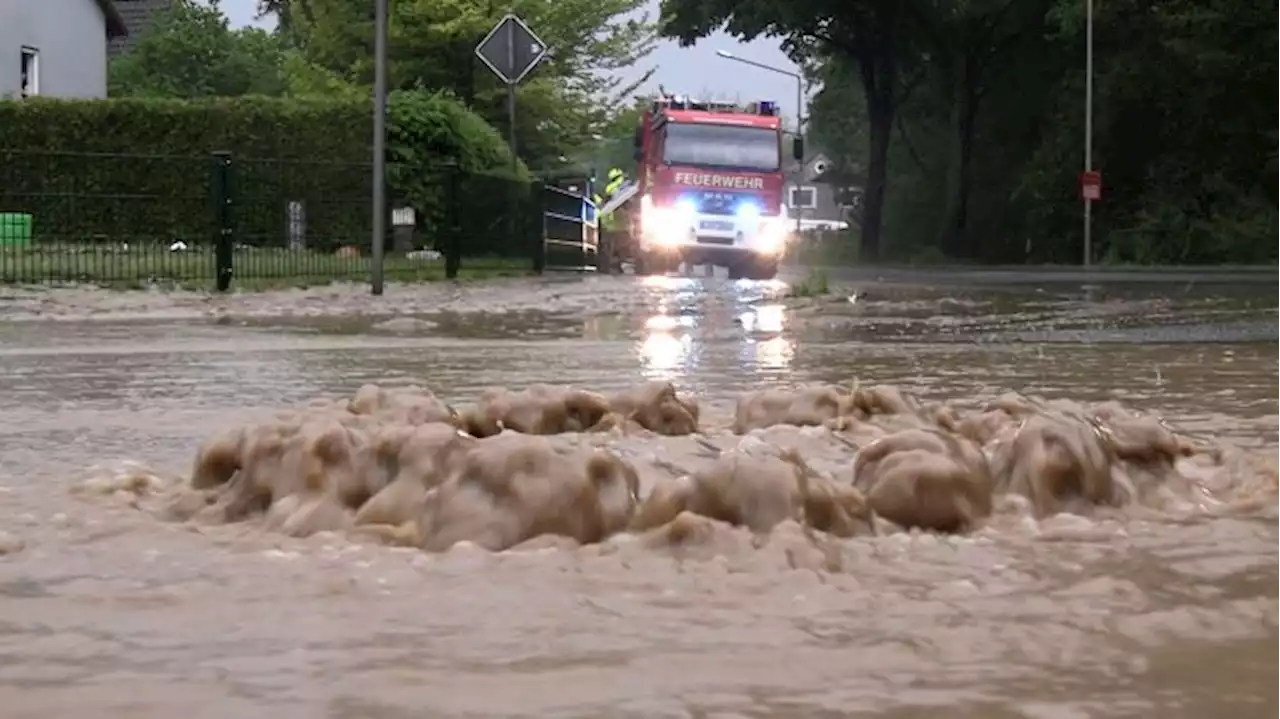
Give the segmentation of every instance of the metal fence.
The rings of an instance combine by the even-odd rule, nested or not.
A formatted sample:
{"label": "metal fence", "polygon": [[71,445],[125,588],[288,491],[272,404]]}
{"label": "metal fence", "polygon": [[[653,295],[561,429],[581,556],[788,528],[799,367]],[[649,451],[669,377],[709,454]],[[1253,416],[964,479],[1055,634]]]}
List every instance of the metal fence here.
{"label": "metal fence", "polygon": [[[236,157],[226,153],[197,157],[13,150],[0,148],[0,283],[84,282],[120,286],[172,283],[225,289],[232,285],[299,284],[368,279],[371,272],[371,169],[369,165]],[[414,174],[413,204],[393,193],[384,254],[384,277],[395,282],[458,276],[460,271],[496,275],[541,272],[545,269],[594,269],[596,225],[591,201],[553,187],[444,165]]]}

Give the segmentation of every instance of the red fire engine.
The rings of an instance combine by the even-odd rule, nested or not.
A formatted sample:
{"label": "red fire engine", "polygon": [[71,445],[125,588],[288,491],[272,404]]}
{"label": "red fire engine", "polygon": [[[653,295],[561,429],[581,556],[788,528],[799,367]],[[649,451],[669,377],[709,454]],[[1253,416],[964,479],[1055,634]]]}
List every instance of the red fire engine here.
{"label": "red fire engine", "polygon": [[773,279],[788,238],[787,210],[783,202],[782,127],[775,102],[756,102],[741,106],[730,103],[693,101],[677,96],[662,96],[647,109],[635,133],[636,176],[629,210],[629,251],[637,274],[656,274],[674,270],[680,263],[724,265],[732,278]]}

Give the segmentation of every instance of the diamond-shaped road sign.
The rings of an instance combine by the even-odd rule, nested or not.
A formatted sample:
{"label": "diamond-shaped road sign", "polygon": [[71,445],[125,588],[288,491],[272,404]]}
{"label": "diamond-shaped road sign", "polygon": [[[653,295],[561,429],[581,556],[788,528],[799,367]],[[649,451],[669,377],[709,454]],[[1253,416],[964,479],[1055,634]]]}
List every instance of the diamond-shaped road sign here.
{"label": "diamond-shaped road sign", "polygon": [[530,72],[547,53],[546,46],[520,18],[512,14],[506,14],[475,48],[475,53],[500,79],[509,84],[517,84]]}

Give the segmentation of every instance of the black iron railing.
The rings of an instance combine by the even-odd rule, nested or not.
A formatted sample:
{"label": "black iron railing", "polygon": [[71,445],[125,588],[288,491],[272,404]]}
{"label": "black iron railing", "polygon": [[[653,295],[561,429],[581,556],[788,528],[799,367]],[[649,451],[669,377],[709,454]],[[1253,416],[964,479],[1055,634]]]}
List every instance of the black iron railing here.
{"label": "black iron railing", "polygon": [[[310,284],[338,280],[361,281],[371,275],[371,171],[368,165],[236,157],[224,152],[201,157],[34,151],[0,148],[0,283],[84,282],[120,287],[169,282],[226,289],[234,284]],[[597,231],[593,204],[575,193],[506,175],[470,172],[443,163],[412,188],[394,188],[385,248],[384,275],[390,281],[424,280],[467,273],[499,275],[594,267]],[[392,212],[407,205],[413,212]]]}

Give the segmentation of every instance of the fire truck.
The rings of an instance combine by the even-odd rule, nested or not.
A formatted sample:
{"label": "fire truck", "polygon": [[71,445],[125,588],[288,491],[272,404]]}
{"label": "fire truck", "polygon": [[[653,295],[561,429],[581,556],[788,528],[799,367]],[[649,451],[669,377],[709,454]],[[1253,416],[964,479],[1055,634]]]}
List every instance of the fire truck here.
{"label": "fire truck", "polygon": [[[638,168],[633,182],[605,206],[626,206],[626,231],[619,250],[632,260],[637,275],[661,274],[675,269],[682,263],[726,266],[731,278],[773,279],[789,238],[788,212],[783,202],[783,135],[777,104],[763,101],[744,104],[699,101],[664,94],[645,111],[634,136],[634,155]],[[793,150],[803,152],[798,141]]]}

